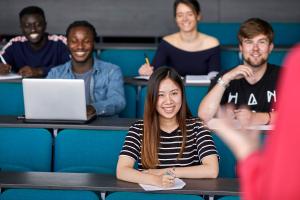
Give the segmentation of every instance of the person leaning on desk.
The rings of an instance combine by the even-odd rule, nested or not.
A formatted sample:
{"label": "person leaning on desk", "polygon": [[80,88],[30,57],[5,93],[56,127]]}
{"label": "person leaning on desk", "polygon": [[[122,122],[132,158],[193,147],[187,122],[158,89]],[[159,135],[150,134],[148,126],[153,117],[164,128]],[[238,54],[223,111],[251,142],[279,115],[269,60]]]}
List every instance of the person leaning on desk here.
{"label": "person leaning on desk", "polygon": [[200,104],[198,110],[198,114],[201,119],[205,121],[208,121],[214,117],[221,106],[232,104],[226,108],[231,112],[231,117],[236,119],[244,126],[270,124],[273,122],[276,115],[273,105],[277,100],[276,96],[278,92],[276,85],[280,74],[280,67],[272,64],[268,63],[268,58],[274,47],[273,41],[274,33],[270,24],[266,21],[259,18],[250,18],[241,24],[238,35],[239,41],[239,48],[243,58],[243,64],[237,66],[230,70],[220,73],[211,83],[209,91]]}
{"label": "person leaning on desk", "polygon": [[0,52],[0,75],[5,75],[11,72],[18,73],[24,77],[42,77],[46,76],[51,67],[64,63],[70,59],[69,52],[66,45],[66,40],[65,36],[51,35],[45,32],[47,24],[43,10],[41,8],[34,6],[29,6],[21,10],[19,14],[20,26],[24,36],[18,36],[10,40],[3,48]]}
{"label": "person leaning on desk", "polygon": [[[198,118],[192,118],[187,105],[185,97],[184,86],[180,76],[173,68],[165,67],[159,67],[151,76],[148,85],[144,116],[144,120],[140,120],[136,122],[130,127],[120,154],[117,166],[117,178],[121,180],[137,183],[153,185],[167,188],[173,186],[175,177],[182,178],[217,178],[219,169],[218,166],[218,155],[210,132]],[[138,170],[134,169],[135,161],[138,165]]]}
{"label": "person leaning on desk", "polygon": [[191,75],[206,75],[210,73],[215,74],[220,71],[220,48],[219,41],[213,37],[200,32],[197,29],[197,25],[202,16],[200,6],[197,0],[175,0],[174,5],[174,14],[175,20],[179,29],[179,32],[166,36],[162,40],[158,47],[151,67],[148,61],[140,67],[139,72],[140,75],[145,75],[150,76],[154,70],[161,66],[169,66],[175,68],[178,73],[182,76]]}
{"label": "person leaning on desk", "polygon": [[102,61],[93,56],[94,45],[97,34],[93,25],[86,21],[76,21],[69,25],[66,32],[67,40],[67,44],[72,56],[71,60],[62,65],[52,68],[48,74],[47,79],[83,79],[85,83],[85,88],[87,105],[87,113],[90,114],[95,112],[99,115],[104,116],[109,116],[116,115],[124,109],[126,103],[124,95],[123,78],[122,73],[119,67],[113,64]]}

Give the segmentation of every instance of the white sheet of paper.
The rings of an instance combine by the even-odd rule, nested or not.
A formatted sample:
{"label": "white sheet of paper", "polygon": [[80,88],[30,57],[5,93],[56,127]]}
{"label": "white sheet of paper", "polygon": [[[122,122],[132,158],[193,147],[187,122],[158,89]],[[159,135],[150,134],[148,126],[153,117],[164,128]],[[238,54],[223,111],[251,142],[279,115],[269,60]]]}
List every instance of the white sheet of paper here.
{"label": "white sheet of paper", "polygon": [[15,79],[20,79],[23,77],[21,75],[13,73],[10,73],[6,75],[0,75],[0,80],[4,80]]}
{"label": "white sheet of paper", "polygon": [[133,78],[138,79],[149,80],[150,76],[136,76]]}
{"label": "white sheet of paper", "polygon": [[186,75],[186,83],[203,83],[210,84],[210,77],[206,75]]}
{"label": "white sheet of paper", "polygon": [[187,184],[184,181],[178,178],[175,178],[175,182],[173,187],[166,188],[155,186],[143,184],[138,184],[146,191],[151,191],[164,190],[168,190],[181,189]]}

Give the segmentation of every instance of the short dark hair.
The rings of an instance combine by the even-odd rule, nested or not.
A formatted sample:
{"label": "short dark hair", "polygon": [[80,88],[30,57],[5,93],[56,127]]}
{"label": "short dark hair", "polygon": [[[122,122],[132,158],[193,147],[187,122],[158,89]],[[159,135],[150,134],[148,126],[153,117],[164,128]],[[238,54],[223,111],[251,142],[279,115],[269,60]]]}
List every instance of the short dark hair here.
{"label": "short dark hair", "polygon": [[197,0],[175,0],[173,7],[174,17],[176,17],[176,11],[178,4],[180,4],[181,3],[186,5],[192,9],[195,14],[199,15],[201,11],[201,9],[200,5]]}
{"label": "short dark hair", "polygon": [[43,9],[39,7],[35,6],[30,6],[23,8],[19,13],[19,19],[21,20],[24,15],[38,15],[43,16],[41,17],[45,20],[43,21],[46,21],[45,15]]}
{"label": "short dark hair", "polygon": [[238,39],[240,44],[241,44],[243,39],[245,38],[250,39],[256,36],[261,34],[266,35],[270,43],[272,43],[274,38],[274,32],[272,26],[266,21],[259,18],[250,18],[241,24],[238,34]]}
{"label": "short dark hair", "polygon": [[84,20],[80,21],[75,21],[69,25],[66,31],[66,36],[67,38],[72,28],[79,27],[85,27],[91,30],[92,34],[93,34],[94,40],[96,40],[97,34],[95,27],[90,23],[87,21]]}

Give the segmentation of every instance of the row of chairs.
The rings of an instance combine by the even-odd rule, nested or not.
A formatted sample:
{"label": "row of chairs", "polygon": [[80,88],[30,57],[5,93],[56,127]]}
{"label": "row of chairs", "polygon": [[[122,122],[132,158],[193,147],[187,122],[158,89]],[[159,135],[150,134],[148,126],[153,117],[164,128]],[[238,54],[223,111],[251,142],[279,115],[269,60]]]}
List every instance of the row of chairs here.
{"label": "row of chairs", "polygon": [[[97,52],[97,56],[102,60],[116,64],[120,67],[124,76],[138,76],[138,70],[141,65],[145,63],[144,54],[148,56],[150,61],[152,61],[156,50],[144,49],[102,49]],[[236,45],[236,48],[221,48],[221,70],[226,70],[236,66],[241,63],[241,58],[238,50]],[[269,62],[273,64],[281,65],[288,50],[289,49],[283,48],[285,49],[274,49],[270,56]]]}
{"label": "row of chairs", "polygon": [[[0,167],[2,171],[38,171],[71,172],[115,174],[117,160],[127,131],[90,130],[78,130],[66,129],[59,132],[56,138],[52,138],[51,134],[47,129],[25,128],[0,128]],[[76,199],[88,200],[99,199],[99,194],[89,191],[75,191],[20,189],[3,189],[1,196],[1,200],[12,200],[16,199],[21,200],[38,199],[42,200],[55,199],[61,200]],[[220,157],[220,177],[224,177],[229,178],[236,177],[235,170],[236,161],[230,150],[226,146],[216,135],[213,135]],[[198,196],[193,195],[157,194],[135,193],[129,193],[116,192],[107,196],[107,200],[124,199],[202,199]]]}
{"label": "row of chairs", "polygon": [[[2,103],[0,105],[0,115],[23,115],[24,113],[23,93],[21,83],[5,82],[0,82],[0,99],[2,99]],[[102,55],[103,59],[120,65],[125,76],[133,75],[132,73],[137,73],[138,68],[143,61],[143,51],[139,50],[105,50]],[[142,92],[140,93],[137,92],[138,90],[136,86],[126,83],[124,86],[125,92],[125,96],[127,104],[124,110],[120,113],[120,117],[131,118],[141,118],[143,115],[143,109],[146,91],[145,87],[142,88]],[[199,104],[206,93],[209,86],[187,86],[186,89],[188,103],[193,114],[195,117],[197,114],[197,109]],[[224,56],[229,59],[223,59],[227,66],[233,66],[239,63],[239,57],[237,52],[233,53],[232,51],[227,52],[225,50],[222,54],[222,60]],[[270,63],[274,63],[279,65],[283,62],[285,54],[288,52],[284,50],[277,50],[272,53],[270,57]],[[137,98],[141,101],[136,102]],[[119,57],[121,59],[116,59]]]}

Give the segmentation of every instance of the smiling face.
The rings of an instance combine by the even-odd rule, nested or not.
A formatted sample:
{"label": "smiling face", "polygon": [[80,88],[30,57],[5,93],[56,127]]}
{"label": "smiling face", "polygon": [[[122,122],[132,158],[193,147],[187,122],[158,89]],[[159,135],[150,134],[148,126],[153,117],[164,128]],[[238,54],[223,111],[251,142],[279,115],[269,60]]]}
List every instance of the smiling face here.
{"label": "smiling face", "polygon": [[182,105],[182,92],[179,86],[173,81],[169,78],[166,78],[161,81],[159,86],[158,97],[156,107],[157,112],[159,113],[159,117],[160,121],[163,120],[176,120],[176,116]]}
{"label": "smiling face", "polygon": [[20,20],[20,26],[24,35],[27,39],[32,45],[37,46],[41,45],[45,40],[44,41],[45,37],[46,24],[45,20],[42,15],[36,14],[26,14],[28,15],[24,15]]}
{"label": "smiling face", "polygon": [[250,39],[246,38],[242,39],[241,43],[239,46],[240,51],[242,52],[245,64],[246,64],[252,67],[259,67],[267,64],[268,57],[271,52],[273,48],[273,43],[270,43],[270,42],[266,35],[260,34]]}
{"label": "smiling face", "polygon": [[197,24],[200,19],[200,14],[197,14],[192,8],[185,4],[181,3],[179,3],[176,9],[176,21],[178,28],[179,26],[180,31],[187,32],[193,31],[197,29]]}
{"label": "smiling face", "polygon": [[71,29],[67,37],[67,43],[72,56],[73,61],[74,61],[78,63],[85,63],[92,59],[92,55],[94,48],[94,37],[92,31],[88,28],[83,26],[79,26]]}

